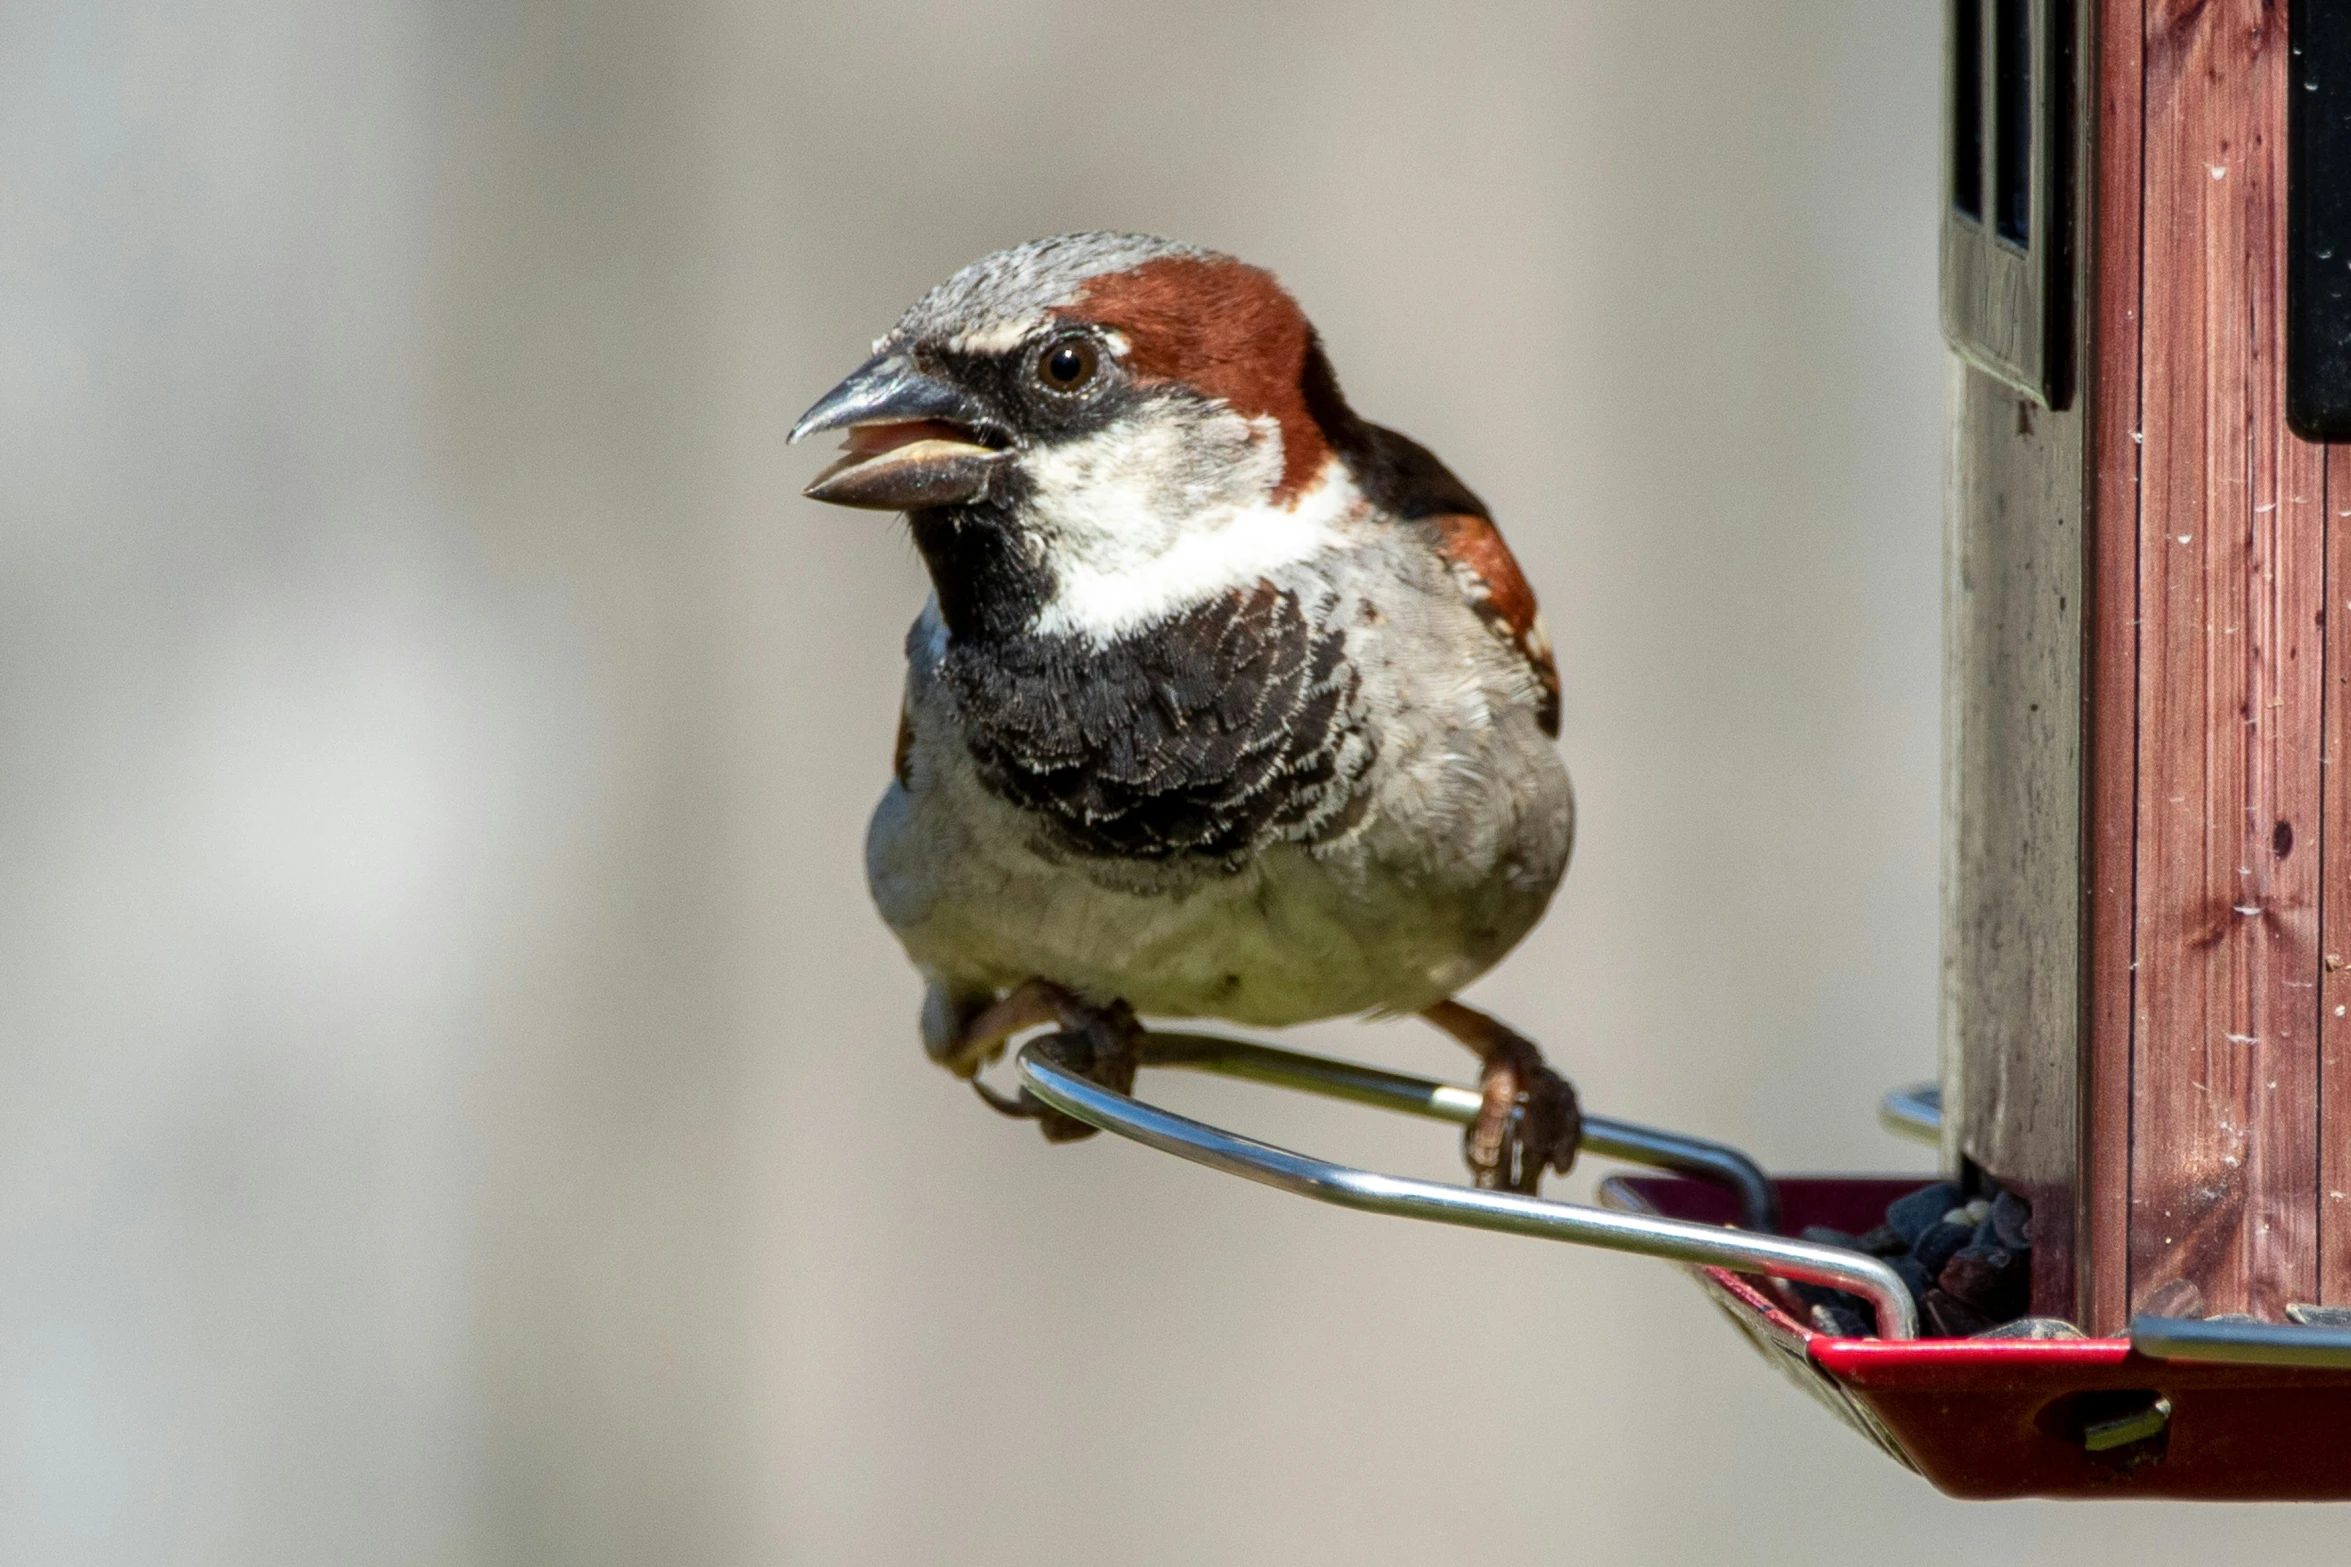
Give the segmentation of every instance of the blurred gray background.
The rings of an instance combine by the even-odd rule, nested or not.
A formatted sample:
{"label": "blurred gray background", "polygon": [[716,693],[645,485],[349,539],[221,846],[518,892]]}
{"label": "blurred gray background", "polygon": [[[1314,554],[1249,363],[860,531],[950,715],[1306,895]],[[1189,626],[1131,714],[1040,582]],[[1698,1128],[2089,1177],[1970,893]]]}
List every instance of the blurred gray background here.
{"label": "blurred gray background", "polygon": [[[1882,1088],[1932,1072],[1937,933],[1939,455],[1945,366],[1933,300],[1938,8],[1923,1],[1608,0],[1530,7],[422,3],[147,5],[15,0],[0,8],[0,1551],[7,1563],[1300,1563],[2318,1559],[2343,1531],[2322,1511],[1944,1502],[1808,1405],[1663,1266],[1325,1211],[1104,1140],[1058,1151],[986,1113],[919,1056],[915,982],[864,899],[859,840],[892,745],[901,634],[925,589],[901,524],[796,498],[821,458],[780,435],[921,289],[994,246],[1078,226],[1140,227],[1225,247],[1279,270],[1321,326],[1357,405],[1431,443],[1493,503],[1549,610],[1584,818],[1577,863],[1549,921],[1474,996],[1544,1039],[1597,1109],[1737,1140],[1781,1168],[1924,1169],[1873,1121]],[[1456,1168],[1443,1131],[1178,1080],[1167,1099],[1312,1148],[1441,1176]],[[1468,1064],[1425,1028],[1325,1025],[1307,1042],[1425,1071]]]}

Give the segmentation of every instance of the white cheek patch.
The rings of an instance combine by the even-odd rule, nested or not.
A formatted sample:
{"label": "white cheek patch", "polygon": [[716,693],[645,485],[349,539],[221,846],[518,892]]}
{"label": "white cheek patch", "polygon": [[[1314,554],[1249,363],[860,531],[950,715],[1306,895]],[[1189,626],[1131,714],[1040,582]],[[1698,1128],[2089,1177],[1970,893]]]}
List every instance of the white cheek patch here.
{"label": "white cheek patch", "polygon": [[1035,623],[1042,634],[1077,634],[1104,642],[1236,588],[1246,588],[1281,568],[1348,544],[1346,525],[1364,504],[1342,464],[1333,459],[1310,487],[1285,506],[1264,499],[1281,473],[1280,439],[1270,420],[1256,423],[1246,461],[1199,464],[1216,475],[1210,481],[1181,450],[1186,434],[1176,427],[1130,434],[1114,452],[1097,449],[1045,455],[1032,469],[1036,498],[1034,514],[1044,533],[1057,589]]}
{"label": "white cheek patch", "polygon": [[1078,633],[1103,642],[1233,589],[1249,587],[1272,572],[1341,545],[1340,535],[1324,520],[1280,507],[1234,512],[1223,525],[1182,535],[1143,570],[1104,571],[1073,563],[1057,564],[1058,592],[1037,618],[1040,633]]}

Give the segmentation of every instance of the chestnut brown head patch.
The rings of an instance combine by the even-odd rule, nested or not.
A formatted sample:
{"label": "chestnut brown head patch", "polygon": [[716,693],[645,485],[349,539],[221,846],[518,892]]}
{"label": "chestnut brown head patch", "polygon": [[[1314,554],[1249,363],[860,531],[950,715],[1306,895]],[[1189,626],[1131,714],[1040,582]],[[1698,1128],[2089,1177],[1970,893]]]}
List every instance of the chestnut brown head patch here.
{"label": "chestnut brown head patch", "polygon": [[1284,468],[1273,498],[1286,503],[1314,480],[1330,454],[1330,446],[1308,403],[1303,386],[1314,338],[1304,313],[1270,273],[1225,257],[1178,254],[1089,279],[1072,303],[1054,314],[1116,330],[1129,342],[1129,371],[1143,382],[1179,382],[1225,403],[1247,418],[1271,417],[1281,431]]}

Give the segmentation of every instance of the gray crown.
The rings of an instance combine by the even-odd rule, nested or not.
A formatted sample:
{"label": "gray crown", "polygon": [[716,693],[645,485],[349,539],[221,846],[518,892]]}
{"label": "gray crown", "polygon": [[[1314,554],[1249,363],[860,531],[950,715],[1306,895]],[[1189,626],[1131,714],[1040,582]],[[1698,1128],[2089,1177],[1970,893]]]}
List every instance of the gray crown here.
{"label": "gray crown", "polygon": [[928,292],[905,313],[890,336],[897,340],[925,340],[972,333],[1000,324],[1021,322],[1074,299],[1087,280],[1171,256],[1224,260],[1220,253],[1154,236],[1104,232],[1088,232],[1038,239],[980,258]]}

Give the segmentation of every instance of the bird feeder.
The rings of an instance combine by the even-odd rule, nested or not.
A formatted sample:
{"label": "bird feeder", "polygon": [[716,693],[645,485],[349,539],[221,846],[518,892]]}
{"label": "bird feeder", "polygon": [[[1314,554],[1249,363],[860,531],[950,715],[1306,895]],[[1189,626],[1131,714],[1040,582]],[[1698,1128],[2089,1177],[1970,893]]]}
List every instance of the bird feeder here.
{"label": "bird feeder", "polygon": [[[1029,1091],[1078,1119],[1205,1164],[1344,1206],[1638,1252],[1684,1263],[1764,1355],[1889,1455],[1958,1496],[2351,1497],[2351,1100],[2351,444],[2351,378],[2351,0],[2212,0],[1948,0],[1940,253],[1943,327],[1953,349],[1947,483],[1945,871],[1940,1081],[1886,1100],[1888,1123],[1932,1137],[1959,1192],[2013,1192],[2031,1205],[2029,1318],[2057,1336],[1942,1336],[1882,1259],[1820,1237],[1868,1231],[1917,1180],[1772,1177],[1721,1145],[1593,1117],[1586,1151],[1670,1172],[1607,1179],[1597,1208],[1354,1171],[1210,1128],[1069,1074],[1032,1046],[1019,1061]],[[1203,1068],[1460,1123],[1476,1115],[1474,1092],[1235,1041],[1155,1034],[1143,1064]],[[1828,1288],[1864,1305],[1848,1331],[1824,1332],[1803,1291]]]}

